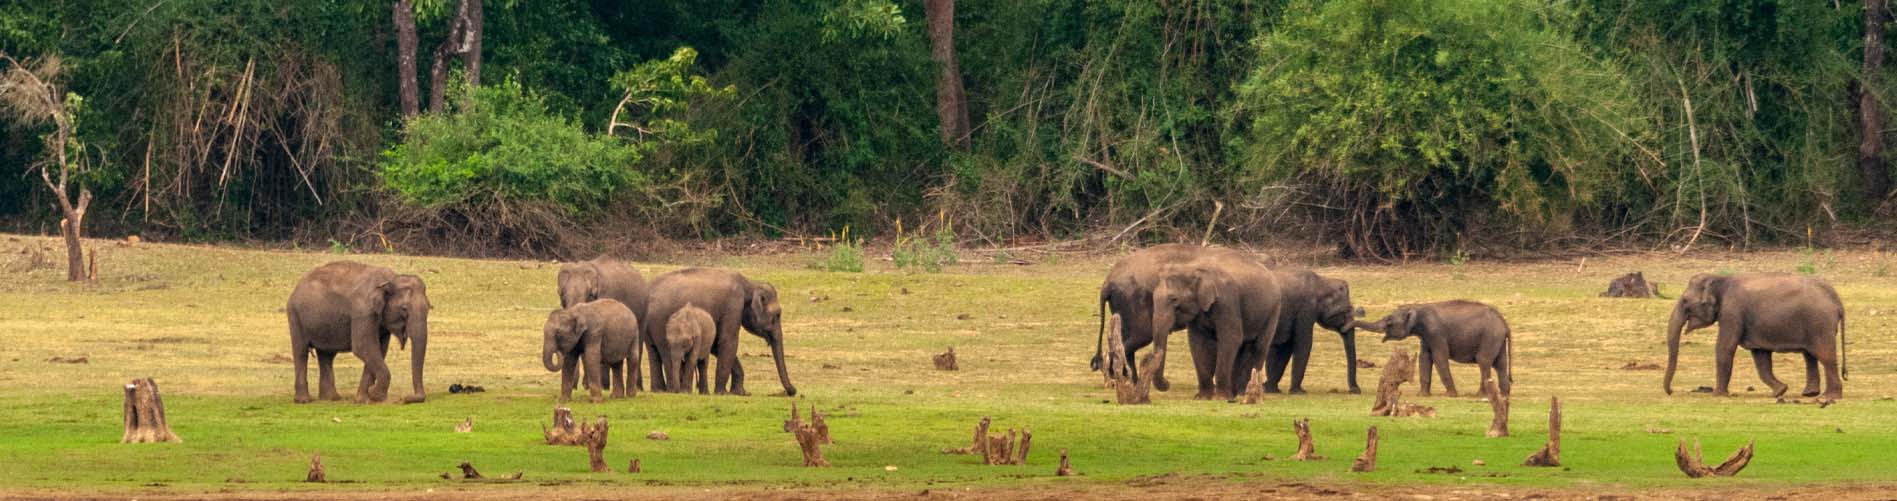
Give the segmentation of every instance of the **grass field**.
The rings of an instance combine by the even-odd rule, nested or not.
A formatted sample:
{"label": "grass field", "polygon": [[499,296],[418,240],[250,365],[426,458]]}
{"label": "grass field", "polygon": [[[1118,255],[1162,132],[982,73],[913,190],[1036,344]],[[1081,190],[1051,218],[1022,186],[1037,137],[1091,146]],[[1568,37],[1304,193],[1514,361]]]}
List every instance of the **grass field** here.
{"label": "grass field", "polygon": [[[608,415],[614,429],[606,457],[618,468],[640,457],[645,473],[588,474],[585,450],[542,445],[539,432],[553,405],[556,378],[539,365],[540,326],[556,303],[553,263],[295,252],[93,241],[102,277],[97,284],[67,284],[61,267],[0,276],[0,492],[123,494],[289,491],[304,494],[452,488],[504,493],[529,487],[721,489],[767,494],[781,488],[901,490],[1099,488],[1157,483],[1307,482],[1356,489],[1408,488],[1576,491],[1718,487],[1726,489],[1889,488],[1897,478],[1897,331],[1882,320],[1897,313],[1896,258],[1869,252],[1782,252],[1681,259],[1669,254],[1570,261],[1323,267],[1319,272],[1350,280],[1356,300],[1374,319],[1398,304],[1468,297],[1498,306],[1516,331],[1513,437],[1485,439],[1489,405],[1475,398],[1418,397],[1412,382],[1406,400],[1437,407],[1436,418],[1368,418],[1372,395],[1343,395],[1342,357],[1336,336],[1320,330],[1304,396],[1271,396],[1261,406],[1193,401],[1188,350],[1175,340],[1172,393],[1157,393],[1151,406],[1116,406],[1088,366],[1097,326],[1093,298],[1113,255],[1040,257],[1027,266],[968,261],[939,274],[902,273],[876,261],[865,274],[809,270],[814,254],[680,258],[678,264],[638,264],[648,278],[685,264],[729,266],[777,285],[784,301],[787,351],[800,405],[826,410],[836,445],[824,449],[833,469],[802,469],[796,446],[780,426],[792,401],[781,396],[764,344],[748,334],[742,344],[752,397],[655,395],[573,406],[576,416]],[[1743,354],[1734,373],[1735,397],[1660,392],[1661,371],[1620,369],[1630,362],[1664,364],[1668,301],[1595,298],[1612,276],[1639,269],[1671,296],[1694,272],[1795,271],[1802,267],[1833,281],[1845,300],[1850,330],[1845,400],[1831,406],[1775,404]],[[343,257],[422,274],[434,304],[428,365],[429,401],[420,405],[293,404],[283,304],[293,283],[312,266]],[[120,384],[147,375],[158,380],[181,444],[120,445]],[[964,444],[982,415],[996,426],[1033,429],[1034,452],[1028,466],[982,466],[977,458],[939,453]],[[1713,463],[1755,438],[1758,456],[1738,478],[1689,481],[1672,464],[1675,440],[1698,438]],[[1688,335],[1676,390],[1713,384],[1710,329]],[[1564,401],[1563,468],[1519,466],[1544,441],[1549,396]],[[451,484],[438,478],[465,459],[490,475],[524,471],[526,482],[509,486]],[[1290,420],[1310,416],[1323,462],[1284,462],[1296,446]],[[1377,472],[1346,472],[1373,424],[1383,435]],[[0,269],[28,246],[59,247],[51,238],[0,236]],[[321,451],[331,484],[301,484],[310,455]],[[960,356],[960,372],[931,371],[930,356],[952,345]],[[1359,356],[1381,363],[1391,348],[1364,332]],[[339,388],[351,391],[361,363],[338,356]],[[1069,449],[1079,478],[1053,478],[1058,450]],[[1780,377],[1801,386],[1799,357],[1777,356]],[[1454,376],[1466,395],[1476,386],[1475,367],[1458,364]],[[406,352],[394,366],[393,397],[406,394]],[[485,394],[449,395],[454,382],[483,385]],[[1373,390],[1380,369],[1365,369],[1360,384]],[[454,433],[454,425],[471,416],[475,432]],[[87,357],[85,364],[49,363],[51,357]],[[1463,469],[1456,475],[1418,472],[1436,466]],[[644,439],[653,430],[665,431],[670,441]]]}

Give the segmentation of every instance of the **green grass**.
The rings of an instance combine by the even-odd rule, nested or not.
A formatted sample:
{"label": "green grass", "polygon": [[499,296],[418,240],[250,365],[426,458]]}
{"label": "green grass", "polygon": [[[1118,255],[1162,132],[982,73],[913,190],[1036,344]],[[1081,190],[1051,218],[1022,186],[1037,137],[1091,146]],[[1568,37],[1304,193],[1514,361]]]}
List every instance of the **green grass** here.
{"label": "green grass", "polygon": [[[1791,270],[1805,257],[1794,251],[1693,260],[1668,256],[1595,258],[1581,271],[1572,262],[1435,264],[1326,268],[1319,271],[1350,280],[1357,300],[1375,318],[1397,304],[1466,297],[1497,305],[1510,320],[1518,343],[1512,438],[1484,439],[1489,407],[1475,398],[1420,397],[1411,383],[1405,400],[1438,407],[1437,418],[1368,418],[1371,396],[1330,393],[1344,386],[1336,336],[1320,331],[1304,396],[1273,396],[1260,406],[1193,401],[1188,351],[1175,344],[1171,393],[1159,393],[1151,406],[1117,406],[1088,367],[1097,327],[1093,297],[1112,256],[1039,258],[1033,267],[968,261],[939,274],[900,274],[878,260],[865,274],[807,270],[812,255],[699,258],[777,284],[784,304],[790,369],[802,407],[822,407],[838,444],[824,448],[833,469],[805,469],[790,436],[780,430],[791,399],[764,395],[780,391],[764,344],[747,335],[741,345],[752,397],[659,395],[573,406],[577,416],[609,415],[613,431],[607,457],[616,469],[640,457],[645,474],[588,474],[583,449],[541,445],[539,429],[549,418],[556,378],[538,365],[540,323],[555,304],[553,264],[372,255],[346,256],[422,274],[434,302],[426,404],[415,405],[292,404],[282,303],[299,275],[335,254],[92,241],[104,279],[93,285],[66,284],[60,270],[0,274],[0,487],[62,491],[379,490],[443,485],[436,476],[466,459],[490,475],[525,471],[528,481],[593,485],[888,488],[1102,484],[1171,473],[1364,485],[1478,485],[1563,489],[1610,485],[1638,489],[1697,486],[1672,465],[1675,440],[1699,438],[1713,463],[1755,438],[1759,456],[1741,476],[1718,485],[1748,488],[1890,480],[1897,467],[1896,334],[1880,318],[1897,312],[1897,290],[1874,275],[1888,257],[1838,251],[1819,272],[1837,285],[1848,306],[1851,375],[1844,402],[1828,407],[1774,404],[1743,354],[1734,375],[1735,398],[1660,393],[1660,372],[1620,370],[1627,362],[1664,363],[1664,329],[1670,301],[1596,298],[1608,278],[1639,269],[1673,295],[1694,272]],[[158,380],[181,444],[120,445],[120,384],[146,375]],[[996,426],[1033,429],[1033,457],[1025,467],[992,467],[939,450],[965,445],[982,415]],[[1564,405],[1563,469],[1518,466],[1545,439],[1547,399],[1559,395]],[[1711,330],[1689,334],[1675,390],[1712,384]],[[1290,420],[1309,416],[1324,462],[1284,462],[1296,447]],[[1346,473],[1369,425],[1380,426],[1383,439],[1376,473]],[[56,246],[49,238],[9,237],[0,242],[0,270],[26,245]],[[309,457],[320,450],[333,484],[300,484]],[[931,371],[930,356],[952,345],[960,356],[960,372]],[[361,364],[347,355],[338,358],[339,388],[351,392]],[[1795,355],[1779,355],[1778,374],[1800,387],[1803,366]],[[1052,478],[1058,450],[1070,449],[1079,479]],[[1390,349],[1365,332],[1359,356],[1381,363]],[[1458,364],[1454,377],[1466,394],[1475,388],[1475,368]],[[483,384],[486,394],[450,395],[452,382]],[[1417,473],[1430,466],[1460,466],[1461,475]],[[407,382],[406,352],[392,369],[396,382]],[[475,433],[454,434],[453,425],[472,415]],[[87,364],[49,364],[53,356],[90,358]],[[1380,369],[1364,369],[1359,381],[1373,389]],[[677,265],[640,264],[649,278]],[[669,442],[642,438],[653,429],[670,434]]]}

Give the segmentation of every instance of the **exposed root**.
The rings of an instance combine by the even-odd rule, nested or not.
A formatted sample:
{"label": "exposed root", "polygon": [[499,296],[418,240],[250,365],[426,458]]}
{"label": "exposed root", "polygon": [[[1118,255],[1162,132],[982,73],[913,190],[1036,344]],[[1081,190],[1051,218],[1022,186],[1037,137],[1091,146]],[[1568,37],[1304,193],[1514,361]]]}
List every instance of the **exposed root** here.
{"label": "exposed root", "polygon": [[1711,476],[1734,476],[1748,465],[1753,456],[1755,441],[1749,441],[1748,445],[1738,450],[1728,460],[1716,467],[1708,467],[1702,461],[1699,442],[1695,438],[1692,454],[1688,454],[1683,438],[1676,449],[1676,462],[1682,472],[1690,478],[1701,478]]}
{"label": "exposed root", "polygon": [[1155,354],[1150,352],[1141,358],[1141,367],[1137,380],[1132,380],[1128,378],[1121,378],[1114,380],[1117,403],[1124,405],[1147,404],[1151,402],[1150,397],[1151,383],[1156,376],[1157,366],[1155,362]]}
{"label": "exposed root", "polygon": [[547,444],[571,446],[581,445],[581,429],[574,420],[570,409],[562,406],[554,408],[551,429],[543,427],[543,436]]}
{"label": "exposed root", "polygon": [[596,472],[606,472],[610,470],[604,458],[603,451],[607,444],[608,434],[608,421],[606,416],[599,416],[594,424],[590,426],[582,425],[581,443],[587,447],[589,455],[591,471]]}

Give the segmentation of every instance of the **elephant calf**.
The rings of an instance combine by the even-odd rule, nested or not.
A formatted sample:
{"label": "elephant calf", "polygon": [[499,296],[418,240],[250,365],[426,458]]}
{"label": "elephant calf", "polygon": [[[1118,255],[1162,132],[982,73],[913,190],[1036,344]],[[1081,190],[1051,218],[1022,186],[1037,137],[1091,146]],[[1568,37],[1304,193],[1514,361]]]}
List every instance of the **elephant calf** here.
{"label": "elephant calf", "polygon": [[665,327],[667,348],[663,362],[666,366],[666,387],[676,392],[691,393],[692,381],[697,380],[700,394],[709,393],[702,370],[710,353],[716,332],[715,321],[708,312],[688,303],[669,318]]}
{"label": "elephant calf", "polygon": [[1431,393],[1431,366],[1439,372],[1448,395],[1454,397],[1458,395],[1450,371],[1449,362],[1474,363],[1479,367],[1483,384],[1490,380],[1492,370],[1502,395],[1511,395],[1512,371],[1512,336],[1507,322],[1494,307],[1465,299],[1433,303],[1401,306],[1393,313],[1375,322],[1356,322],[1356,327],[1385,334],[1384,341],[1400,340],[1412,336],[1419,337],[1419,376],[1422,396]]}
{"label": "elephant calf", "polygon": [[631,384],[639,355],[637,318],[627,306],[614,299],[598,299],[551,312],[544,326],[543,364],[548,372],[561,372],[560,401],[567,401],[575,385],[577,365],[584,363],[586,384],[593,402],[601,401],[602,378],[610,382],[611,396],[617,398],[628,396],[628,391],[637,391]]}

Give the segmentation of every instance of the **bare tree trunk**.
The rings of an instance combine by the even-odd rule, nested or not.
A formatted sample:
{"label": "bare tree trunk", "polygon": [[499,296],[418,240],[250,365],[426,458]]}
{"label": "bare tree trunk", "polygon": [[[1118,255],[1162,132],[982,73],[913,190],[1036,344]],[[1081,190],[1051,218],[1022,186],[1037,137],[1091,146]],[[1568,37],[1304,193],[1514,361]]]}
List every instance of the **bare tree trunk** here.
{"label": "bare tree trunk", "polygon": [[1365,450],[1361,456],[1353,461],[1351,472],[1371,472],[1375,470],[1375,466],[1379,439],[1377,427],[1373,426],[1368,429],[1366,446]]}
{"label": "bare tree trunk", "polygon": [[393,9],[393,21],[397,35],[397,56],[401,111],[404,117],[413,117],[419,113],[419,90],[417,82],[417,63],[419,39],[416,30],[412,0],[396,0]]}
{"label": "bare tree trunk", "polygon": [[1884,200],[1891,190],[1891,178],[1882,156],[1883,145],[1881,137],[1883,118],[1877,83],[1877,78],[1881,71],[1883,52],[1883,29],[1890,16],[1887,0],[1866,0],[1864,4],[1863,21],[1864,42],[1861,80],[1857,86],[1860,142],[1858,150],[1858,161],[1864,195],[1868,204],[1875,206]]}
{"label": "bare tree trunk", "polygon": [[1490,380],[1485,383],[1485,389],[1489,395],[1493,416],[1492,422],[1486,436],[1490,438],[1509,437],[1508,426],[1509,403],[1507,396],[1501,394],[1495,380]]}
{"label": "bare tree trunk", "polygon": [[1524,462],[1524,466],[1530,466],[1553,467],[1560,466],[1560,431],[1561,413],[1558,397],[1551,397],[1551,404],[1549,418],[1549,438],[1543,449],[1528,457]]}
{"label": "bare tree trunk", "polygon": [[171,431],[161,397],[154,381],[150,378],[141,378],[124,385],[124,430],[121,443],[142,443],[183,442],[180,438]]}
{"label": "bare tree trunk", "polygon": [[448,75],[448,57],[462,55],[467,82],[478,82],[479,53],[475,51],[479,45],[480,27],[476,26],[482,17],[475,11],[480,8],[480,0],[460,0],[449,32],[435,53],[431,67],[431,82],[430,113],[439,113],[444,109]]}
{"label": "bare tree trunk", "polygon": [[925,0],[925,13],[928,23],[928,32],[932,47],[931,58],[940,65],[937,90],[937,110],[943,142],[958,150],[967,150],[971,126],[965,93],[954,48],[953,33],[954,0]]}
{"label": "bare tree trunk", "polygon": [[1289,459],[1295,461],[1305,461],[1322,460],[1324,457],[1315,453],[1314,442],[1310,431],[1308,418],[1294,421],[1294,430],[1298,438],[1299,444],[1297,452]]}
{"label": "bare tree trunk", "polygon": [[466,11],[465,17],[466,21],[463,34],[462,55],[466,81],[470,86],[479,85],[482,53],[482,43],[484,12],[484,0],[463,0],[462,4]]}

